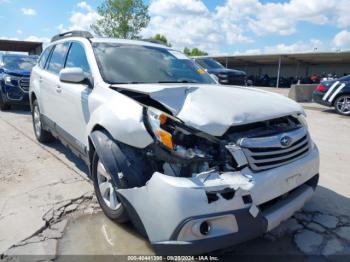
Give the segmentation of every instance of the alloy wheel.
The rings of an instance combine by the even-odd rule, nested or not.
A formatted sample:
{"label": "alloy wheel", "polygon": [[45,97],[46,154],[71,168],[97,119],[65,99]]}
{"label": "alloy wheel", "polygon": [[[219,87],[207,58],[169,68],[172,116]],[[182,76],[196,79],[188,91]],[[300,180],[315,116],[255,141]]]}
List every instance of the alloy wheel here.
{"label": "alloy wheel", "polygon": [[39,136],[40,138],[41,132],[41,123],[39,107],[37,106],[35,106],[33,110],[33,117],[35,132],[38,138]]}
{"label": "alloy wheel", "polygon": [[345,115],[350,115],[350,96],[342,96],[341,98],[337,100],[336,105],[335,105],[338,111]]}
{"label": "alloy wheel", "polygon": [[104,166],[99,159],[97,167],[97,180],[100,193],[105,203],[109,208],[113,210],[117,210],[121,205],[120,201],[118,200],[115,187],[113,184],[111,176],[109,175]]}

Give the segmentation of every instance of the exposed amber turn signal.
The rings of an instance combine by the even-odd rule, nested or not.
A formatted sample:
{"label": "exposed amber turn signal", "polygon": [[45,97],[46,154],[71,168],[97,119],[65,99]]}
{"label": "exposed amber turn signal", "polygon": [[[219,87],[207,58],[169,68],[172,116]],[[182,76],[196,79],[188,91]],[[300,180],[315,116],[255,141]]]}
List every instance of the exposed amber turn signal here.
{"label": "exposed amber turn signal", "polygon": [[164,114],[160,114],[159,119],[161,125],[164,125],[167,121],[167,116]]}
{"label": "exposed amber turn signal", "polygon": [[157,131],[159,138],[159,140],[166,146],[170,149],[173,150],[174,146],[173,148],[172,138],[171,134],[163,130],[159,130]]}

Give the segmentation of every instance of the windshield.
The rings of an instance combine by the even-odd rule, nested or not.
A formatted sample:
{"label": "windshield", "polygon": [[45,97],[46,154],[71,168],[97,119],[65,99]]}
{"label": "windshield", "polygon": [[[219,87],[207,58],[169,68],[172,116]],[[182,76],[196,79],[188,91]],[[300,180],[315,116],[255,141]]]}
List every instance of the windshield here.
{"label": "windshield", "polygon": [[206,69],[220,69],[224,68],[220,63],[214,60],[210,59],[196,59],[196,62],[201,66]]}
{"label": "windshield", "polygon": [[36,57],[24,56],[3,56],[3,67],[9,70],[30,70],[33,68],[37,61],[37,59]]}
{"label": "windshield", "polygon": [[96,58],[104,81],[111,84],[132,83],[192,83],[215,84],[214,80],[202,69],[180,52],[163,48],[134,45],[129,45],[113,43],[94,43],[93,46]]}

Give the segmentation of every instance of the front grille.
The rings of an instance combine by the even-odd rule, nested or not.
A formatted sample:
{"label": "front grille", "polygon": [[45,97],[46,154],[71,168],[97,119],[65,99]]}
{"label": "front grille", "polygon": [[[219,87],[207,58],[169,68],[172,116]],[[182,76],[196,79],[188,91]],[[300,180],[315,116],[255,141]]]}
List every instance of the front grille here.
{"label": "front grille", "polygon": [[231,85],[245,85],[245,76],[229,76],[228,79],[228,83]]}
{"label": "front grille", "polygon": [[30,91],[29,90],[29,85],[30,79],[28,78],[21,78],[19,81],[19,85],[22,90],[26,92]]}
{"label": "front grille", "polygon": [[[240,145],[247,158],[250,168],[255,171],[259,171],[274,168],[291,162],[301,158],[308,154],[310,149],[310,140],[308,132],[305,128],[300,128],[293,131],[272,136],[264,137],[248,138],[244,138],[240,141]],[[291,140],[291,144],[287,147],[283,147],[281,144],[281,140],[283,136],[288,136]]]}

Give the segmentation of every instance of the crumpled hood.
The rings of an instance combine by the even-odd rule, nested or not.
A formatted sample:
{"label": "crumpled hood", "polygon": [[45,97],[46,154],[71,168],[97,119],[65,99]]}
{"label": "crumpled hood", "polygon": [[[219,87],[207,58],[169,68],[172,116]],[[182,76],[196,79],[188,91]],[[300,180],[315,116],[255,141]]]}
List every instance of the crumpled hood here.
{"label": "crumpled hood", "polygon": [[159,102],[171,111],[173,115],[184,121],[187,125],[212,135],[215,136],[221,136],[227,131],[230,126],[241,125],[280,117],[292,114],[301,113],[305,113],[300,105],[287,97],[273,93],[251,88],[234,86],[191,84],[137,84],[135,85],[120,85],[114,86],[119,88],[149,95],[153,99]]}

